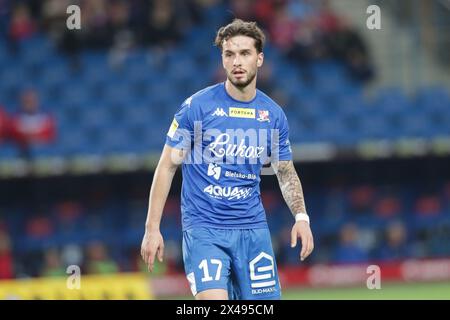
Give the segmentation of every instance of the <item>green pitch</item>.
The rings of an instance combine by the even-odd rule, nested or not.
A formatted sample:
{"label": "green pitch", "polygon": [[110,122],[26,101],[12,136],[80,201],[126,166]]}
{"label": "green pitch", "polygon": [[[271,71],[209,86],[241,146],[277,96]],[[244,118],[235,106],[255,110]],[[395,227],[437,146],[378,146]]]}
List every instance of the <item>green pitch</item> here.
{"label": "green pitch", "polygon": [[450,282],[439,282],[435,283],[415,283],[381,284],[381,288],[370,290],[365,287],[339,288],[328,288],[324,289],[310,288],[290,289],[283,290],[283,300],[358,300],[376,300],[380,299],[387,300],[392,300],[396,299],[401,300],[423,300],[427,299],[450,300]]}
{"label": "green pitch", "polygon": [[[424,300],[428,299],[439,300],[450,300],[450,282],[437,282],[435,283],[397,283],[381,284],[381,289],[376,289],[370,290],[365,287],[337,288],[307,288],[287,289],[283,290],[282,300]],[[167,297],[163,299],[172,299],[193,300],[193,296],[181,296],[177,297]]]}

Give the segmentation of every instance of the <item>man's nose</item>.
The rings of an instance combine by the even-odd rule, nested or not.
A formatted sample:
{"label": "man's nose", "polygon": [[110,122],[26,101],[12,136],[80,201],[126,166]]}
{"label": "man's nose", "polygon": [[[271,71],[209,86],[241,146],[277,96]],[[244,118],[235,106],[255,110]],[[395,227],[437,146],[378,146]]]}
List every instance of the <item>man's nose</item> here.
{"label": "man's nose", "polygon": [[233,66],[239,66],[241,65],[241,61],[239,55],[236,55],[236,56],[233,62]]}

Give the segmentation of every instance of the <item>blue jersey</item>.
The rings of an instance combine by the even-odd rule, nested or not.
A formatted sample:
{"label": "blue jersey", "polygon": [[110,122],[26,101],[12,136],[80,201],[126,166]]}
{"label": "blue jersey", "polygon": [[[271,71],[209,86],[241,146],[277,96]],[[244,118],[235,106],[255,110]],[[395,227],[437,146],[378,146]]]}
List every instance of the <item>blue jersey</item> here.
{"label": "blue jersey", "polygon": [[197,92],[186,100],[177,111],[167,134],[166,144],[177,149],[183,149],[188,152],[182,166],[182,175],[183,179],[181,197],[182,226],[184,231],[194,227],[209,227],[227,229],[246,229],[267,227],[266,216],[261,200],[259,185],[262,166],[278,160],[292,160],[287,119],[282,109],[271,99],[259,90],[251,101],[245,102],[235,100],[227,92],[223,82]]}

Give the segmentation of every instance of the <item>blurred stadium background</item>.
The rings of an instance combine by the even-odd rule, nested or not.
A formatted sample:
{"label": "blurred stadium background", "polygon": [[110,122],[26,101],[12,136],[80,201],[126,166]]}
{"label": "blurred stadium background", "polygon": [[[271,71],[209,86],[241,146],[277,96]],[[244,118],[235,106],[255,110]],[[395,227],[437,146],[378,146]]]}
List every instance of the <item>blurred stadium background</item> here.
{"label": "blurred stadium background", "polygon": [[[178,171],[163,217],[162,230],[166,244],[166,256],[153,275],[147,272],[139,253],[153,172],[174,112],[185,98],[202,88],[224,79],[218,50],[212,44],[217,27],[236,17],[258,21],[268,34],[265,64],[259,75],[258,87],[273,97],[287,113],[297,169],[302,180],[315,238],[315,252],[304,262],[298,261],[299,250],[288,247],[292,218],[283,201],[275,177],[263,177],[261,188],[286,299],[450,299],[450,2],[446,0],[383,1],[241,0],[134,0],[130,1],[0,0],[0,299],[56,299],[143,299],[192,298],[183,274],[179,198],[181,176]],[[66,29],[67,6],[77,4],[81,7],[82,30]],[[366,8],[373,3],[381,7],[381,30],[368,30]],[[381,267],[381,290],[367,290],[367,266],[375,264]],[[81,290],[66,289],[67,266],[78,265],[81,269]]]}

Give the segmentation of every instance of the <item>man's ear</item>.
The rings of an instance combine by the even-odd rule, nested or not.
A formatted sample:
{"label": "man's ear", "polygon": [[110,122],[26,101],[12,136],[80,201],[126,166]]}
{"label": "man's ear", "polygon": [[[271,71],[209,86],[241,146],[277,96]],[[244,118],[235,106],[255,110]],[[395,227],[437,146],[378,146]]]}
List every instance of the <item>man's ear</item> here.
{"label": "man's ear", "polygon": [[262,52],[260,53],[258,53],[257,63],[257,67],[261,67],[263,65],[264,59],[264,53]]}

